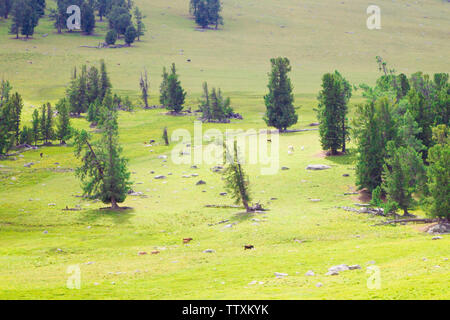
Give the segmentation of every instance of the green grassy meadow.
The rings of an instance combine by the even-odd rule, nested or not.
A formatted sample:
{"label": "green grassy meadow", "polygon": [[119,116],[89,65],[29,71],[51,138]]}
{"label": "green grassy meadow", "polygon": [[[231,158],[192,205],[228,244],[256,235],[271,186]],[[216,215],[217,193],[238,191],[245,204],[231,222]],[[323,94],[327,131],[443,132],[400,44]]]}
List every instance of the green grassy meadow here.
{"label": "green grassy meadow", "polygon": [[[450,239],[447,234],[437,241],[414,225],[376,226],[383,218],[349,212],[336,208],[360,202],[357,196],[343,194],[355,191],[355,152],[352,143],[347,156],[323,158],[317,130],[280,135],[280,165],[291,168],[273,175],[261,175],[259,165],[246,165],[254,202],[259,201],[270,210],[263,214],[242,214],[239,209],[204,208],[208,204],[233,204],[231,197],[218,195],[225,190],[220,174],[212,172],[206,163],[193,170],[188,164],[176,165],[169,160],[172,146],[164,147],[161,137],[163,128],[193,130],[194,116],[175,117],[166,115],[165,110],[136,108],[135,112],[119,112],[120,139],[124,155],[128,158],[134,192],[143,192],[145,196],[129,196],[123,205],[133,209],[119,212],[100,209],[104,204],[82,198],[80,185],[73,171],[77,164],[71,145],[45,147],[25,152],[14,160],[0,160],[0,299],[448,299],[450,295]],[[29,123],[33,109],[48,101],[55,102],[63,96],[73,67],[105,59],[115,93],[139,99],[139,77],[144,68],[150,73],[150,104],[157,104],[162,67],[176,63],[181,82],[188,93],[186,106],[196,109],[204,80],[211,86],[220,87],[244,120],[234,120],[229,124],[204,124],[202,129],[266,129],[263,119],[269,58],[286,55],[290,60],[299,121],[292,129],[303,129],[316,120],[315,110],[322,74],[338,69],[352,84],[373,83],[380,76],[374,57],[380,55],[399,72],[410,74],[419,70],[425,73],[449,72],[450,30],[450,4],[443,1],[377,1],[382,13],[382,30],[370,31],[366,26],[368,1],[312,1],[269,0],[251,1],[224,0],[224,26],[219,30],[198,31],[188,13],[188,0],[135,0],[145,15],[147,34],[130,48],[98,49],[79,47],[83,45],[94,46],[103,41],[108,22],[98,22],[94,36],[69,33],[58,35],[47,17],[41,19],[32,40],[15,40],[8,32],[9,21],[0,20],[0,77],[7,79],[24,98],[23,123]],[[82,272],[80,290],[67,288],[67,267],[77,264]],[[367,267],[374,265],[380,268],[381,289],[369,289]],[[362,269],[342,272],[339,276],[326,276],[329,267],[343,263],[360,265]],[[333,168],[323,171],[306,171],[308,164],[326,164]],[[87,120],[72,119],[73,126],[90,130]],[[362,102],[360,90],[354,93],[351,104]],[[421,217],[427,214],[418,207],[413,213]],[[276,278],[274,272],[288,273],[288,277]],[[67,207],[80,207],[81,211],[62,211]],[[255,250],[243,250],[245,244],[254,244]],[[187,237],[195,239],[186,246],[181,240]],[[158,140],[151,148],[145,146],[150,139]],[[154,175],[166,175],[166,180],[155,180]],[[294,146],[294,154],[288,155],[288,146]],[[316,276],[304,276],[308,270],[314,271]],[[166,163],[158,155],[169,155]],[[202,253],[206,249],[214,249],[216,253]],[[195,185],[201,178],[207,185]],[[198,177],[182,178],[196,172]],[[225,228],[227,223],[236,223],[232,228]],[[29,168],[23,166],[30,162],[36,163]]]}

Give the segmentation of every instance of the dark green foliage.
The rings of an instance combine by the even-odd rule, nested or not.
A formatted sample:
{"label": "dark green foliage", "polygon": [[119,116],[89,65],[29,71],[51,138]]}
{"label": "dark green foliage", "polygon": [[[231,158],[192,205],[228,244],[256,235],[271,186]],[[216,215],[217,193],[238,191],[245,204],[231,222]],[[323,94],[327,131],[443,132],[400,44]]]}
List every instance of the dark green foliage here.
{"label": "dark green foliage", "polygon": [[382,188],[379,186],[377,186],[372,192],[371,200],[370,204],[378,208],[381,208],[383,204],[382,195]]}
{"label": "dark green foliage", "polygon": [[50,103],[45,104],[42,106],[41,113],[41,118],[40,125],[41,135],[44,142],[44,144],[49,144],[52,139],[54,138],[53,121],[53,111]]}
{"label": "dark green foliage", "polygon": [[399,208],[403,210],[404,215],[408,215],[408,208],[412,205],[413,201],[412,194],[423,190],[426,182],[426,170],[420,155],[411,147],[396,147],[394,141],[389,141],[387,147],[387,155],[386,162],[383,168],[383,184],[382,186],[386,193],[388,200],[397,203]]}
{"label": "dark green foliage", "polygon": [[289,127],[296,123],[297,123],[298,117],[293,106],[294,98],[292,91],[292,85],[287,73],[291,71],[289,59],[280,57],[271,59],[271,65],[272,69],[269,75],[269,85],[268,83],[269,93],[264,97],[267,110],[264,119],[268,126],[272,126],[281,131],[285,131]]}
{"label": "dark green foliage", "polygon": [[117,33],[119,35],[124,35],[127,29],[132,23],[131,19],[131,15],[128,10],[128,8],[120,6],[114,6],[111,10],[107,17],[108,17],[109,25],[110,29],[114,29]]}
{"label": "dark green foliage", "polygon": [[356,140],[358,152],[356,170],[356,183],[360,189],[366,188],[371,193],[376,187],[381,185],[382,179],[382,174],[386,152],[386,146],[388,141],[396,139],[396,125],[392,117],[393,108],[388,98],[382,98],[375,102],[371,102],[357,106],[356,115],[353,132]]}
{"label": "dark green foliage", "polygon": [[60,100],[56,107],[58,114],[56,134],[56,138],[60,140],[60,144],[65,144],[67,140],[71,138],[72,133],[72,129],[70,124],[70,120],[69,109],[68,107],[65,99],[61,99],[63,100]]}
{"label": "dark green foliage", "polygon": [[32,129],[31,129],[26,126],[25,125],[20,133],[19,142],[21,144],[26,144],[31,145],[33,142],[33,134]]}
{"label": "dark green foliage", "polygon": [[168,78],[169,76],[167,72],[165,67],[163,67],[162,80],[160,87],[160,101],[161,105],[166,106],[167,106],[168,100]]}
{"label": "dark green foliage", "polygon": [[3,0],[1,1],[0,2],[0,17],[3,17],[4,19],[8,19],[8,16],[12,8],[14,0]]}
{"label": "dark green foliage", "polygon": [[146,27],[144,23],[143,24],[143,20],[145,17],[139,9],[138,7],[135,7],[134,12],[134,17],[136,25],[136,32],[137,40],[140,41],[140,37],[144,35],[146,30]]}
{"label": "dark green foliage", "polygon": [[82,165],[76,169],[76,174],[81,180],[84,193],[90,197],[99,199],[104,203],[111,204],[112,209],[119,209],[118,203],[124,202],[131,185],[129,180],[130,174],[127,168],[127,160],[121,156],[122,149],[118,143],[117,111],[104,107],[103,119],[101,128],[102,132],[102,137],[96,143],[91,142],[91,138],[88,133],[84,130],[76,134],[75,143],[75,155],[82,160]]}
{"label": "dark green foliage", "polygon": [[222,6],[220,0],[190,0],[190,12],[195,18],[196,23],[204,29],[210,25],[214,25],[217,30],[218,25],[223,25],[223,19],[221,15]]}
{"label": "dark green foliage", "polygon": [[112,87],[108,74],[107,75],[106,65],[103,59],[100,62],[101,67],[100,70],[100,89],[99,96],[100,100],[103,100],[107,91],[112,88]]}
{"label": "dark green foliage", "polygon": [[69,5],[67,0],[57,0],[57,8],[52,8],[50,9],[49,18],[54,21],[54,27],[57,29],[58,33],[62,33],[62,29],[65,29],[66,27],[67,18],[68,16],[66,12]]}
{"label": "dark green foliage", "polygon": [[429,167],[428,171],[430,199],[431,204],[430,209],[430,215],[434,217],[438,217],[446,219],[450,219],[450,139],[448,127],[444,125],[440,125],[433,129],[433,133],[435,144],[429,151],[428,156]]}
{"label": "dark green foliage", "polygon": [[233,110],[230,106],[230,99],[228,96],[225,100],[223,97],[220,88],[216,91],[214,87],[209,94],[208,86],[206,82],[203,85],[204,93],[199,107],[202,113],[202,120],[208,122],[215,122],[213,121],[223,122],[227,119],[233,114]]}
{"label": "dark green foliage", "polygon": [[99,97],[100,93],[100,78],[98,69],[94,66],[91,66],[87,74],[86,88],[87,92],[86,91],[87,104],[89,105],[93,103]]}
{"label": "dark green foliage", "polygon": [[[244,172],[241,163],[241,161],[237,145],[237,141],[234,141],[234,145],[233,156],[229,157],[231,161],[228,161],[228,165],[223,174],[224,174],[225,183],[227,191],[230,192],[236,204],[242,203],[248,213],[252,211],[249,205],[250,199],[249,185],[249,181],[248,177]],[[225,149],[228,154],[228,151],[225,147]]]}
{"label": "dark green foliage", "polygon": [[32,131],[33,141],[36,146],[40,136],[40,128],[39,113],[37,109],[36,108],[33,112],[32,117]]}
{"label": "dark green foliage", "polygon": [[333,155],[337,154],[337,149],[342,147],[342,151],[345,152],[346,141],[348,138],[347,136],[348,126],[347,122],[348,102],[351,96],[351,86],[337,71],[333,74],[325,74],[322,79],[322,90],[319,94],[318,98],[319,102],[318,115],[318,119],[320,123],[320,132],[321,142],[323,150],[331,149],[331,154]]}
{"label": "dark green foliage", "polygon": [[15,141],[17,142],[19,141],[20,129],[20,124],[21,112],[23,107],[23,103],[22,98],[19,93],[16,92],[10,97],[7,103],[9,104],[10,120],[10,127],[13,128]]}
{"label": "dark green foliage", "polygon": [[109,45],[114,45],[116,43],[117,39],[117,32],[113,29],[108,31],[105,37],[105,42]]}
{"label": "dark green foliage", "polygon": [[185,100],[186,93],[181,86],[181,82],[178,80],[178,76],[176,73],[176,68],[174,63],[172,64],[171,73],[167,79],[167,99],[165,102],[167,108],[173,112],[178,113],[183,109],[183,105]]}
{"label": "dark green foliage", "polygon": [[15,137],[14,122],[14,113],[13,106],[10,102],[9,97],[9,91],[11,88],[9,82],[2,80],[2,100],[0,100],[0,155],[6,154],[10,148],[14,145]]}
{"label": "dark green foliage", "polygon": [[[10,33],[16,35],[16,38],[19,38],[19,33],[27,37],[34,35],[34,29],[37,25],[41,14],[42,7],[42,2],[34,0],[14,0],[10,13],[12,17],[12,23],[10,27]],[[45,7],[45,0],[44,3],[44,9]]]}
{"label": "dark green foliage", "polygon": [[148,104],[149,92],[149,84],[148,79],[147,72],[148,71],[144,70],[144,74],[141,73],[140,81],[141,97],[144,103],[146,108],[150,107],[149,106]]}
{"label": "dark green foliage", "polygon": [[86,2],[84,2],[81,7],[81,29],[84,33],[89,34],[91,34],[95,27],[95,16],[93,8]]}
{"label": "dark green foliage", "polygon": [[125,33],[125,37],[124,39],[126,44],[129,46],[135,41],[137,34],[137,32],[134,26],[133,25],[129,25],[126,30]]}

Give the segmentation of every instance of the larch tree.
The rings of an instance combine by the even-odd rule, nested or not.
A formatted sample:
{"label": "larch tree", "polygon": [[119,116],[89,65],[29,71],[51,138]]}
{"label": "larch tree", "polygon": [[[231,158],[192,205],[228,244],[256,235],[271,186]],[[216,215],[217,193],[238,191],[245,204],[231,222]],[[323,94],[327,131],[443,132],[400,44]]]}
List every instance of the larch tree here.
{"label": "larch tree", "polygon": [[148,102],[149,94],[149,83],[148,79],[147,70],[144,70],[144,73],[141,73],[140,81],[141,97],[143,101],[146,108],[150,107],[149,106]]}
{"label": "larch tree", "polygon": [[[227,159],[229,159],[228,164],[223,174],[224,176],[226,189],[230,192],[235,201],[236,204],[242,203],[246,210],[246,212],[252,212],[252,208],[250,207],[249,203],[251,199],[249,188],[249,181],[248,177],[245,173],[242,166],[237,144],[237,141],[234,141],[233,156],[226,156]],[[224,151],[228,154],[229,150],[225,147]],[[226,144],[224,142],[224,147]]]}
{"label": "larch tree", "polygon": [[118,204],[124,202],[132,184],[129,180],[130,174],[127,168],[127,160],[121,155],[122,149],[118,142],[118,134],[117,111],[103,106],[104,112],[102,112],[103,119],[101,127],[102,133],[101,139],[93,143],[89,134],[84,130],[76,134],[75,145],[75,155],[81,159],[82,165],[76,169],[76,174],[81,180],[84,193],[93,198],[100,199],[103,203],[110,204],[112,209],[120,209]]}
{"label": "larch tree", "polygon": [[264,118],[265,121],[268,126],[272,126],[281,131],[286,131],[287,128],[297,123],[298,117],[293,106],[294,98],[292,91],[292,85],[288,75],[291,70],[289,59],[279,57],[271,59],[271,73],[269,73],[269,82],[268,86],[269,92],[264,98],[265,99],[266,111]]}

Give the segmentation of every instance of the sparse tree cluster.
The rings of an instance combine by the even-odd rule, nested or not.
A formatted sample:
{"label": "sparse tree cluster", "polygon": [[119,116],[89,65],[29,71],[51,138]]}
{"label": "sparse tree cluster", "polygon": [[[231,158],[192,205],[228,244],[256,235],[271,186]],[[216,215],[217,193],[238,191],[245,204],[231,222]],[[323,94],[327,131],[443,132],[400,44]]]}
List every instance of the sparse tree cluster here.
{"label": "sparse tree cluster", "polygon": [[35,27],[38,25],[39,19],[43,16],[46,5],[45,0],[2,0],[0,7],[0,14],[6,19],[11,18],[10,33],[15,35],[17,40],[20,35],[25,36],[27,39],[34,34]]}
{"label": "sparse tree cluster", "polygon": [[178,113],[182,111],[184,107],[186,93],[182,87],[180,82],[178,78],[178,74],[176,72],[176,67],[174,63],[172,65],[170,74],[166,72],[164,67],[162,77],[163,78],[162,82],[160,86],[160,103],[169,110],[174,113]]}
{"label": "sparse tree cluster", "polygon": [[208,26],[213,25],[217,29],[219,25],[223,25],[223,18],[221,15],[222,5],[220,0],[190,0],[190,12],[194,17],[197,24],[203,28],[207,28]]}
{"label": "sparse tree cluster", "polygon": [[210,93],[209,91],[207,82],[204,82],[203,87],[203,95],[199,107],[202,114],[202,120],[206,122],[229,122],[229,120],[234,114],[232,109],[230,105],[231,103],[230,98],[228,97],[224,99],[220,88],[217,90],[213,87]]}
{"label": "sparse tree cluster", "polygon": [[[2,80],[0,88],[0,155],[4,155],[12,148],[21,145],[37,145],[40,140],[45,145],[51,143],[52,140],[59,139],[61,144],[64,144],[66,140],[70,139],[72,132],[68,110],[64,99],[59,102],[57,106],[57,112],[54,112],[50,103],[45,104],[40,108],[41,112],[37,109],[33,110],[31,125],[21,124],[21,115],[23,107],[23,101],[21,95],[17,92],[10,94],[12,87],[7,80]],[[56,127],[55,131],[55,120],[54,122],[55,113],[57,114]]]}

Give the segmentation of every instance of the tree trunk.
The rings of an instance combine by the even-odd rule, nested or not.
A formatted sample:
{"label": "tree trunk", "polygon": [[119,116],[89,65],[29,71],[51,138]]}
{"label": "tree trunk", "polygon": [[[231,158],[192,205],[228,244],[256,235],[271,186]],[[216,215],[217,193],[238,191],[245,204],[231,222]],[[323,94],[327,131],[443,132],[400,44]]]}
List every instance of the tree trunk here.
{"label": "tree trunk", "polygon": [[245,208],[247,213],[250,213],[252,211],[249,206],[247,201],[245,200],[243,200],[243,204]]}
{"label": "tree trunk", "polygon": [[112,197],[111,200],[111,208],[114,209],[118,209],[120,208],[117,203],[114,197]]}
{"label": "tree trunk", "polygon": [[403,216],[409,216],[409,214],[407,208],[405,208],[403,209],[404,213]]}
{"label": "tree trunk", "polygon": [[337,153],[337,150],[334,148],[331,149],[331,154],[334,155],[338,154]]}
{"label": "tree trunk", "polygon": [[346,139],[345,122],[345,118],[342,123],[343,137],[342,153],[345,153],[346,151]]}

